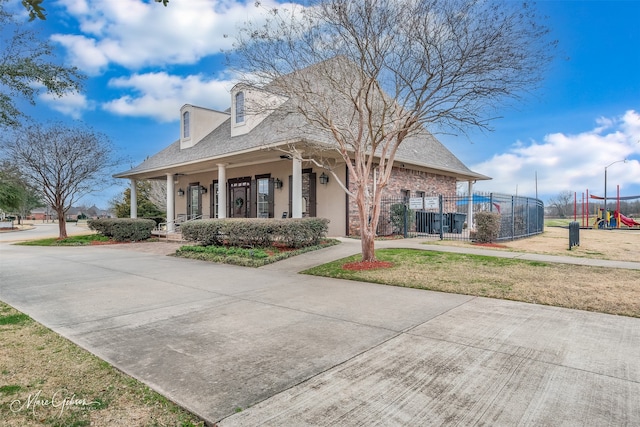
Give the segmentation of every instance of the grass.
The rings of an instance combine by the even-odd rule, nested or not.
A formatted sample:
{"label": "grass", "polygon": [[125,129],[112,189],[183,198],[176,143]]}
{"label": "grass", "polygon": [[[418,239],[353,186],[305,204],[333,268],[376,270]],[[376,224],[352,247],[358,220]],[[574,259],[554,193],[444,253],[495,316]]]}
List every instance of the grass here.
{"label": "grass", "polygon": [[259,267],[301,254],[337,244],[340,242],[334,239],[326,239],[319,245],[296,249],[276,247],[266,248],[243,248],[220,246],[183,246],[177,250],[175,255],[179,257],[202,260],[205,261],[230,264],[249,267]]}
{"label": "grass", "polygon": [[376,252],[377,260],[392,262],[393,268],[360,271],[346,270],[341,267],[346,263],[358,261],[361,255],[346,258],[306,270],[306,274],[446,292],[518,301],[635,317],[640,317],[640,271],[547,263],[473,255],[408,249],[381,249]]}
{"label": "grass", "polygon": [[0,367],[0,424],[7,427],[20,426],[106,426],[204,426],[204,422],[171,402],[145,385],[119,371],[110,365],[9,306],[0,301]]}
{"label": "grass", "polygon": [[18,243],[18,245],[29,246],[77,246],[90,245],[94,242],[108,242],[110,238],[97,234],[84,235],[70,236],[64,239],[53,238],[49,238]]}
{"label": "grass", "polygon": [[573,221],[573,218],[548,218],[544,220],[544,223],[545,227],[568,227],[569,223]]}

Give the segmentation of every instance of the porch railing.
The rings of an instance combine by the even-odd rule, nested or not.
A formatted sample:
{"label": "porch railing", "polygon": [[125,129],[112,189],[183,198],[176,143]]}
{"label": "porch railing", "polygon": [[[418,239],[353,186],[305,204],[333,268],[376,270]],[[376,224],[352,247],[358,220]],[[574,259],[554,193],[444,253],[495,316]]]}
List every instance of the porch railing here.
{"label": "porch railing", "polygon": [[185,223],[201,219],[204,217],[201,215],[190,216],[186,215],[178,215],[173,221],[169,221],[158,224],[153,231],[152,234],[159,236],[165,236],[169,241],[168,236],[173,235],[180,233],[180,226]]}

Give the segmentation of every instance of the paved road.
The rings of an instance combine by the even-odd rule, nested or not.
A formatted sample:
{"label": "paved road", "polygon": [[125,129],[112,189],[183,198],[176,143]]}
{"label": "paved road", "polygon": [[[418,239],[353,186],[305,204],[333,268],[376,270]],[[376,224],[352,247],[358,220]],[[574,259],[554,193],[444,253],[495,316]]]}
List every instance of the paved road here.
{"label": "paved road", "polygon": [[[57,223],[34,223],[31,228],[18,231],[6,231],[0,232],[0,243],[7,243],[41,239],[55,237],[59,236],[59,228]],[[88,229],[86,225],[79,226],[75,223],[68,223],[66,224],[68,236],[75,235],[92,233],[92,231]]]}
{"label": "paved road", "polygon": [[[208,420],[224,426],[286,425],[533,425],[599,426],[640,425],[640,319],[563,309],[521,303],[297,275],[294,268],[357,252],[358,247],[349,242],[310,254],[289,263],[260,269],[218,265],[142,252],[124,246],[48,248],[0,245],[0,298]],[[159,254],[167,247],[157,243]]]}

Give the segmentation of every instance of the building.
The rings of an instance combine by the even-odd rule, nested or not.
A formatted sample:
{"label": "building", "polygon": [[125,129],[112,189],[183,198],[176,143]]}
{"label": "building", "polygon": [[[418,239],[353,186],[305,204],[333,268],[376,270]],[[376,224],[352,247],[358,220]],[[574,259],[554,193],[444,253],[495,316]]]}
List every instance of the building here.
{"label": "building", "polygon": [[[328,132],[312,125],[291,107],[293,101],[267,86],[263,88],[237,85],[231,90],[230,109],[222,112],[187,104],[180,109],[180,138],[132,169],[114,176],[132,180],[131,189],[135,191],[135,180],[167,180],[167,226],[171,231],[179,221],[196,218],[278,218],[322,217],[330,219],[329,236],[358,235],[359,223],[354,201],[347,197],[343,187],[350,188],[347,166],[336,151],[336,146]],[[458,182],[468,182],[470,194],[473,181],[491,179],[470,170],[432,135],[425,130],[404,139],[396,155],[393,172],[384,194],[391,196],[417,197],[433,194],[454,194]],[[136,207],[134,202],[130,211],[135,218]],[[314,84],[323,84],[320,77]],[[323,90],[323,96],[332,96]]]}

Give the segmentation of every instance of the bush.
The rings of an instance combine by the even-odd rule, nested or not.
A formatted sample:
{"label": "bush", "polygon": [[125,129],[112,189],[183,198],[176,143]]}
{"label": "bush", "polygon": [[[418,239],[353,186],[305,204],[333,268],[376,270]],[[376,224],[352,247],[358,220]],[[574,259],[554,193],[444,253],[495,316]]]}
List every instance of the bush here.
{"label": "bush", "polygon": [[185,239],[198,242],[205,246],[215,245],[220,246],[225,244],[241,247],[268,247],[276,243],[280,243],[288,247],[297,248],[312,246],[319,244],[328,231],[328,220],[320,218],[305,218],[301,219],[211,219],[191,221],[181,226],[182,234]]}
{"label": "bush", "polygon": [[198,220],[190,221],[180,225],[181,232],[184,239],[190,241],[195,241],[205,246],[218,246],[223,245],[225,237],[222,230],[225,220],[217,219],[209,219],[207,220]]}
{"label": "bush", "polygon": [[88,220],[89,228],[96,231],[104,236],[109,237],[117,241],[136,241],[145,240],[151,237],[151,232],[155,226],[155,221],[149,219],[135,218],[107,218],[103,219]]}
{"label": "bush", "polygon": [[166,223],[167,219],[164,217],[143,217],[143,219],[148,219],[153,220],[156,224],[156,226],[158,226],[162,223]]}
{"label": "bush", "polygon": [[399,203],[391,205],[390,210],[390,220],[392,224],[393,228],[393,233],[403,233],[405,229],[405,208],[406,210],[406,219],[407,231],[412,229],[415,221],[415,211],[406,207],[406,205],[402,203]]}
{"label": "bush", "polygon": [[490,243],[495,241],[499,237],[501,216],[497,213],[489,212],[480,212],[475,215],[476,225],[476,229],[475,233],[472,233],[470,237],[474,240],[481,243]]}

